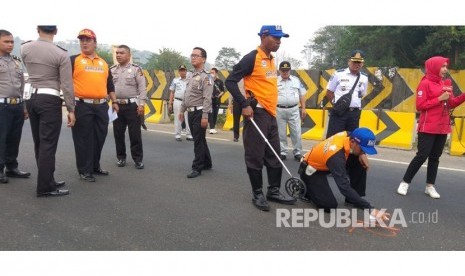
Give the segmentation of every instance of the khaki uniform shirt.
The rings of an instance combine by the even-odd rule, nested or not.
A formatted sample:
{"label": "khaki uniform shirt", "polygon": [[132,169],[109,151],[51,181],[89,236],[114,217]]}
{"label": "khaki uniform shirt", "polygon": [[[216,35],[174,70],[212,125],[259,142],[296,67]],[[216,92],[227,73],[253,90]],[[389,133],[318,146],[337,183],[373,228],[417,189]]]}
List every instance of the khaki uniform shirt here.
{"label": "khaki uniform shirt", "polygon": [[28,82],[35,88],[51,88],[59,91],[62,90],[66,106],[68,111],[74,111],[75,104],[71,62],[66,50],[48,41],[43,40],[39,38],[37,41],[31,41],[23,43],[21,50],[21,55],[29,75]]}
{"label": "khaki uniform shirt", "polygon": [[22,93],[24,86],[24,76],[21,62],[19,58],[11,55],[4,56],[0,56],[0,98],[22,98]]}
{"label": "khaki uniform shirt", "polygon": [[188,74],[187,77],[188,81],[183,101],[180,112],[185,112],[189,108],[194,107],[198,107],[202,106],[202,112],[203,110],[202,118],[208,118],[208,115],[211,111],[211,100],[213,89],[213,80],[210,74],[204,69],[193,72],[192,74]]}
{"label": "khaki uniform shirt", "polygon": [[124,99],[137,98],[139,102],[138,105],[144,105],[146,101],[147,97],[146,92],[146,80],[142,70],[140,66],[133,64],[129,63],[126,65],[122,66],[118,64],[113,66],[110,68],[115,88],[116,98],[119,99]]}

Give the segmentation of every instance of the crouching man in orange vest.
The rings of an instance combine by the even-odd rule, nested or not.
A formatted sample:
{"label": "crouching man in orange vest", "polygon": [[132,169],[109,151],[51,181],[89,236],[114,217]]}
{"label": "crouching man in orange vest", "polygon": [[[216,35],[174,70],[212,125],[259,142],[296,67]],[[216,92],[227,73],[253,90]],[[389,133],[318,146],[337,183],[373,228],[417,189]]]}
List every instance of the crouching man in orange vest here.
{"label": "crouching man in orange vest", "polygon": [[[327,213],[332,209],[337,208],[337,202],[327,180],[327,176],[330,171],[340,191],[346,197],[346,202],[351,204],[358,208],[372,210],[371,215],[375,217],[379,217],[383,220],[389,220],[389,214],[382,212],[376,209],[353,188],[361,185],[365,188],[366,183],[352,183],[353,180],[358,181],[365,181],[365,178],[350,178],[346,169],[346,161],[350,154],[358,156],[361,163],[360,170],[367,170],[369,166],[366,154],[372,155],[377,154],[375,147],[375,135],[369,128],[358,128],[351,132],[344,131],[336,134],[321,142],[315,146],[307,153],[303,156],[300,172],[300,176],[307,188],[306,198],[314,202],[318,208],[323,208]],[[355,172],[350,172],[353,176]]]}

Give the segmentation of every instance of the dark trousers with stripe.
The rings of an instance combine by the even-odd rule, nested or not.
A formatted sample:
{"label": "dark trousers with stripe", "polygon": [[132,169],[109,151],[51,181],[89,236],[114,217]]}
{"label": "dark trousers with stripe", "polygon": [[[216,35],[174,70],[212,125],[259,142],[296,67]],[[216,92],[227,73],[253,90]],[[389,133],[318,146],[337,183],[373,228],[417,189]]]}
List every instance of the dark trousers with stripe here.
{"label": "dark trousers with stripe", "polygon": [[24,116],[23,103],[17,104],[8,104],[0,103],[0,171],[3,171],[5,165],[7,169],[13,169],[18,167],[17,156],[18,156],[19,148],[24,120]]}
{"label": "dark trousers with stripe", "polygon": [[192,163],[192,170],[201,171],[205,168],[212,168],[212,162],[210,153],[206,138],[206,128],[201,128],[201,122],[203,111],[201,110],[196,110],[198,111],[188,112],[188,122],[194,141],[194,159]]}
{"label": "dark trousers with stripe", "polygon": [[108,112],[109,107],[107,103],[98,104],[94,104],[77,101],[76,103],[75,112],[76,122],[72,130],[76,159],[77,168],[79,173],[93,173],[94,169],[100,168],[100,160],[103,147],[108,131],[108,125],[109,121]]}
{"label": "dark trousers with stripe", "polygon": [[[361,110],[357,110],[347,111],[344,115],[340,116],[336,115],[334,112],[330,112],[330,115],[326,137],[327,139],[337,133],[344,131],[352,131],[359,127],[359,123],[361,114]],[[365,196],[366,186],[367,173],[360,163],[358,157],[351,154],[348,158],[346,165],[351,182],[351,187],[358,192],[359,196]]]}
{"label": "dark trousers with stripe", "polygon": [[56,189],[54,176],[55,166],[55,157],[62,124],[62,101],[60,97],[44,94],[33,94],[30,100],[27,101],[27,109],[28,111],[34,145],[35,156],[38,169],[37,184],[37,193],[42,193],[54,191]]}
{"label": "dark trousers with stripe", "polygon": [[141,136],[141,118],[137,112],[137,103],[132,103],[130,104],[120,104],[119,107],[118,117],[113,123],[113,131],[115,140],[116,150],[116,155],[118,160],[122,159],[126,159],[126,152],[125,137],[126,129],[128,129],[130,144],[131,155],[134,162],[142,162],[143,158],[143,148]]}
{"label": "dark trousers with stripe", "polygon": [[344,115],[340,116],[336,115],[334,112],[330,111],[330,113],[327,131],[326,138],[328,138],[339,132],[344,131],[352,131],[359,127],[359,122],[361,114],[361,110],[355,110],[351,111],[347,111]]}

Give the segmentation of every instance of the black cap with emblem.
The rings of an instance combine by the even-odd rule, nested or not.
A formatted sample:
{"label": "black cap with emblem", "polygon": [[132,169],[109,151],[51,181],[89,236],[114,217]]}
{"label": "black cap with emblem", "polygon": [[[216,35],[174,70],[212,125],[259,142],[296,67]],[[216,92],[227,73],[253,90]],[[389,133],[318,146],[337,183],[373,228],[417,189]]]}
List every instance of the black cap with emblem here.
{"label": "black cap with emblem", "polygon": [[279,70],[285,71],[286,70],[291,70],[291,66],[290,62],[286,61],[282,61],[284,62],[281,62],[279,66]]}
{"label": "black cap with emblem", "polygon": [[350,61],[357,62],[364,62],[365,53],[361,50],[355,50],[351,53],[350,60]]}

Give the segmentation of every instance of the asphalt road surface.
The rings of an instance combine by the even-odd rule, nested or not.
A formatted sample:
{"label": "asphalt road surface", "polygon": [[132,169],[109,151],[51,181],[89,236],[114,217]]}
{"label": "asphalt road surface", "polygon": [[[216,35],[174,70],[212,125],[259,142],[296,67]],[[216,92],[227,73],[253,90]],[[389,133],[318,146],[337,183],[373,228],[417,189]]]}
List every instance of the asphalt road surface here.
{"label": "asphalt road surface", "polygon": [[[120,251],[191,250],[397,250],[465,250],[465,209],[463,202],[465,187],[465,158],[443,155],[437,179],[437,189],[442,198],[434,200],[424,194],[426,168],[422,168],[414,179],[407,196],[399,196],[395,192],[408,163],[414,155],[413,151],[382,149],[371,159],[366,198],[378,208],[386,208],[388,212],[396,215],[397,224],[386,227],[367,227],[331,225],[331,215],[318,213],[312,204],[299,201],[294,207],[272,203],[270,212],[259,211],[251,204],[251,190],[244,163],[242,142],[232,142],[232,131],[220,131],[216,135],[207,134],[214,167],[196,179],[187,179],[193,157],[193,141],[175,142],[172,125],[148,124],[149,130],[143,132],[145,170],[136,170],[130,156],[126,168],[116,167],[115,147],[111,125],[102,156],[102,168],[110,171],[110,176],[98,176],[95,183],[80,181],[75,165],[75,154],[70,130],[63,125],[57,153],[56,180],[65,180],[71,195],[57,198],[37,198],[35,194],[37,170],[35,164],[29,121],[24,125],[19,158],[20,169],[32,172],[31,179],[10,179],[10,183],[0,185],[0,250],[116,250]],[[296,177],[298,164],[290,154],[284,163]],[[330,179],[341,209],[352,212],[352,207],[344,205],[344,199]],[[350,220],[362,219],[363,213],[351,213]],[[304,149],[308,150],[317,141],[304,141]],[[283,183],[290,176],[283,171]],[[291,216],[284,220],[286,214]]]}

